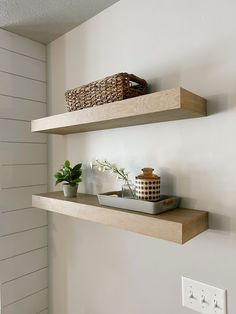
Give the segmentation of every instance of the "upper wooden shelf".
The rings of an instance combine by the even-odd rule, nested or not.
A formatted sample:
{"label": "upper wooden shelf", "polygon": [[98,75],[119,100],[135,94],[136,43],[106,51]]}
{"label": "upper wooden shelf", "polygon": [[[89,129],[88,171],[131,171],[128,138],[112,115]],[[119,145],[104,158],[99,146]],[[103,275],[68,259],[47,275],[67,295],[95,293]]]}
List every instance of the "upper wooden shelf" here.
{"label": "upper wooden shelf", "polygon": [[47,117],[35,120],[32,121],[32,132],[40,132],[65,135],[67,134],[91,131],[113,128],[123,127],[151,123],[192,118],[201,117],[206,115],[206,100],[182,88],[178,87],[173,89],[168,90],[145,95],[99,106],[84,109],[79,111],[66,113]]}
{"label": "upper wooden shelf", "polygon": [[184,209],[180,208],[172,210],[156,215],[152,215],[120,209],[110,208],[112,207],[101,206],[98,202],[97,196],[88,194],[80,194],[75,198],[65,198],[62,192],[51,192],[32,196],[32,206],[53,212],[103,224],[130,231],[182,244],[194,237],[208,228],[208,213],[204,211],[189,209]]}

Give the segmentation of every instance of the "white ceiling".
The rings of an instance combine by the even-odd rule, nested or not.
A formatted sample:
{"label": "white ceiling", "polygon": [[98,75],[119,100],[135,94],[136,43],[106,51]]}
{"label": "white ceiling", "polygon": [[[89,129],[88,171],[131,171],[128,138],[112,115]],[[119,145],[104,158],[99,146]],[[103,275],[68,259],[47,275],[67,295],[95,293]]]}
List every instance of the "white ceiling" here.
{"label": "white ceiling", "polygon": [[119,0],[0,0],[0,27],[15,33],[46,44],[57,38],[77,26],[118,1]]}

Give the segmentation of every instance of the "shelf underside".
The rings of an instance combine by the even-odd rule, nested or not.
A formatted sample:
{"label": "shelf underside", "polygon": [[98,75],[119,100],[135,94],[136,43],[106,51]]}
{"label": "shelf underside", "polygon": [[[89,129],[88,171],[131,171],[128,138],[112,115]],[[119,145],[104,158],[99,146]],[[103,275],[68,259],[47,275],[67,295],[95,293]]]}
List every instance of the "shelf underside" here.
{"label": "shelf underside", "polygon": [[69,112],[32,121],[32,132],[40,132],[63,135],[67,134],[85,132],[113,128],[123,127],[144,124],[175,120],[202,117],[206,115],[206,101],[205,99],[186,90],[180,87],[168,90],[137,97],[102,105],[73,112]]}
{"label": "shelf underside", "polygon": [[75,198],[65,198],[62,192],[51,192],[32,196],[32,206],[35,207],[81,219],[90,221],[126,230],[182,244],[194,237],[208,228],[208,213],[204,211],[189,209],[184,209],[180,208],[172,210],[156,215],[151,215],[125,210],[102,206],[98,202],[97,196],[88,194],[80,194]]}

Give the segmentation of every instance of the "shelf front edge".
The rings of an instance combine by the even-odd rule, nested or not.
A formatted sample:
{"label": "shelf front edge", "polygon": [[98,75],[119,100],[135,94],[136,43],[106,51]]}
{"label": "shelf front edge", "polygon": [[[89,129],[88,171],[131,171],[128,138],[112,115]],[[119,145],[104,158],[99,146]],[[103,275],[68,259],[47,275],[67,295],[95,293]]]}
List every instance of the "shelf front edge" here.
{"label": "shelf front edge", "polygon": [[119,101],[73,112],[69,112],[53,116],[43,118],[32,121],[31,126],[32,132],[39,132],[55,134],[61,134],[61,135],[99,130],[123,127],[145,124],[201,117],[206,115],[206,100],[182,88],[178,87],[173,89],[158,92]]}
{"label": "shelf front edge", "polygon": [[[149,236],[182,244],[195,236],[199,233],[207,229],[207,213],[203,211],[187,210],[188,211],[196,213],[196,217],[193,219],[188,219],[184,224],[175,219],[171,220],[170,213],[167,212],[160,215],[151,215],[143,214],[101,206],[97,203],[97,196],[89,196],[89,200],[87,204],[83,201],[82,203],[64,200],[61,196],[57,199],[57,192],[53,192],[53,198],[42,195],[32,195],[32,206],[35,207],[81,219],[94,222],[129,231]],[[176,212],[185,210],[186,209],[177,209]],[[198,223],[195,225],[195,220]]]}

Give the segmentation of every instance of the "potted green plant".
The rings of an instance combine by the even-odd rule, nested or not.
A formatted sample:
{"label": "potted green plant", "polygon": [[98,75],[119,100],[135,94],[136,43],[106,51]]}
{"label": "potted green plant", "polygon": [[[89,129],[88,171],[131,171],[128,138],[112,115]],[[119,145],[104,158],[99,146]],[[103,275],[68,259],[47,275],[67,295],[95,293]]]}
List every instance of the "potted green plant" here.
{"label": "potted green plant", "polygon": [[77,164],[72,168],[69,160],[66,160],[59,171],[54,174],[54,176],[56,179],[56,185],[62,182],[64,182],[63,187],[64,196],[67,197],[76,197],[78,188],[78,184],[83,180],[81,180],[82,170],[82,163]]}

